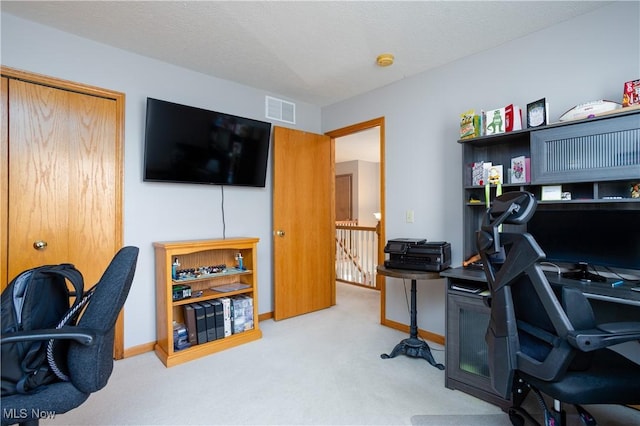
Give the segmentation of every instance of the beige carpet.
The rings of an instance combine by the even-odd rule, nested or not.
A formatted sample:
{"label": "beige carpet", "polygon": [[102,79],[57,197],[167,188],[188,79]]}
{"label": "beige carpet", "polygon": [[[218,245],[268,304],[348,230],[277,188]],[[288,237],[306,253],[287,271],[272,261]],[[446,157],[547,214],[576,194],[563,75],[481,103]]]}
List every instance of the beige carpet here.
{"label": "beige carpet", "polygon": [[450,425],[455,426],[463,426],[467,425],[472,426],[512,426],[508,416],[504,414],[488,414],[486,415],[431,415],[413,416],[411,419],[412,425],[417,426],[446,426]]}

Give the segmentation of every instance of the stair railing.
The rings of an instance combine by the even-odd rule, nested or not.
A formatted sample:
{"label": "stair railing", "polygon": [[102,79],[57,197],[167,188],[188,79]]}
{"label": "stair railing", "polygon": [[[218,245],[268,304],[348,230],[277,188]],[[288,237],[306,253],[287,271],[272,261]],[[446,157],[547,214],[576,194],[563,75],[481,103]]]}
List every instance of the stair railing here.
{"label": "stair railing", "polygon": [[357,226],[357,221],[336,221],[336,280],[370,287],[377,288],[376,279],[377,253],[378,251],[378,240],[377,227],[371,227]]}

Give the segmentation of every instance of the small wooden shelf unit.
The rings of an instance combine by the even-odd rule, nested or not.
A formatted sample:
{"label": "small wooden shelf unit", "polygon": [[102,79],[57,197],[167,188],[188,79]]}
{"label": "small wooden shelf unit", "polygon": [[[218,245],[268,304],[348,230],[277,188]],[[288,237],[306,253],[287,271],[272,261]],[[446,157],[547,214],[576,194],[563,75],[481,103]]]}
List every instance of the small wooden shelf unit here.
{"label": "small wooden shelf unit", "polygon": [[[157,342],[154,347],[156,354],[165,365],[169,367],[258,339],[262,337],[258,319],[257,269],[257,248],[258,238],[229,238],[223,239],[168,242],[153,242],[155,252],[156,278]],[[184,323],[183,308],[185,304],[238,295],[244,294],[253,298],[253,329],[249,330],[220,339],[178,350],[174,350],[173,329],[173,322]],[[172,280],[171,276],[173,260],[178,257],[181,269],[185,269],[224,264],[230,268],[236,265],[236,253],[242,254],[245,271],[230,270],[222,273],[216,273],[190,280]],[[173,302],[172,289],[173,284],[186,284],[190,286],[193,294],[201,290],[203,295]],[[211,288],[233,283],[242,283],[250,286],[236,291],[220,292]]]}

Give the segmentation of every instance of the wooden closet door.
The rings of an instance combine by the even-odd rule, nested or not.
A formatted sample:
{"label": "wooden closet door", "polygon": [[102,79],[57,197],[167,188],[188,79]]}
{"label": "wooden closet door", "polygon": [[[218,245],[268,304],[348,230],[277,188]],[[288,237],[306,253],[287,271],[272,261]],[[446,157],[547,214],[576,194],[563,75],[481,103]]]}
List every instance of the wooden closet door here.
{"label": "wooden closet door", "polygon": [[[116,183],[119,179],[116,150],[116,104],[114,100],[12,79],[9,82],[9,201],[8,275],[10,279],[24,269],[44,264],[71,262],[84,274],[85,286],[90,287],[98,280],[117,249],[118,221]],[[39,242],[47,246],[38,250],[33,246]]]}
{"label": "wooden closet door", "polygon": [[7,257],[8,243],[8,140],[8,122],[9,118],[8,111],[8,79],[3,76],[0,80],[0,184],[0,291],[6,287],[7,283],[7,265],[8,261]]}

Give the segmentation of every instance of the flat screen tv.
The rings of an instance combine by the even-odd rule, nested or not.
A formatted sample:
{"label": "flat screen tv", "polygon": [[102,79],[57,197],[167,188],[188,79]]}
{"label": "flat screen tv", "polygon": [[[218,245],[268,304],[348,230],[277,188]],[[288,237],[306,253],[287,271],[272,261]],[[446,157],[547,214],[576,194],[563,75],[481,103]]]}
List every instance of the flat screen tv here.
{"label": "flat screen tv", "polygon": [[265,187],[271,128],[270,123],[151,98],[147,98],[144,165],[144,181],[247,186]]}
{"label": "flat screen tv", "polygon": [[640,208],[632,208],[623,209],[602,208],[586,209],[538,209],[527,224],[527,230],[535,239],[545,253],[548,261],[579,264],[636,270],[640,270]]}

